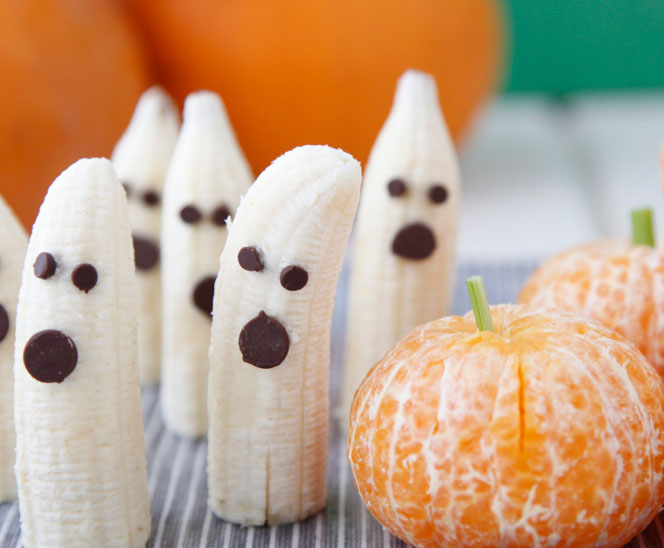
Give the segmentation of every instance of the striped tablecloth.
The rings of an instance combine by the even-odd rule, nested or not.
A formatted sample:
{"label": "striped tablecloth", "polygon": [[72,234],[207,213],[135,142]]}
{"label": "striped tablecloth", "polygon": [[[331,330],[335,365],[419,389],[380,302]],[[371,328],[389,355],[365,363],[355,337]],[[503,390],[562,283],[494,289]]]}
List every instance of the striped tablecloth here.
{"label": "striped tablecloth", "polygon": [[[366,510],[355,489],[345,455],[345,444],[337,424],[333,423],[330,430],[330,451],[328,463],[328,504],[324,511],[298,524],[274,527],[242,527],[231,525],[214,517],[206,508],[206,442],[183,440],[165,430],[160,413],[157,390],[151,389],[143,392],[143,411],[146,429],[149,483],[152,501],[152,535],[147,547],[178,548],[282,548],[372,548],[379,547],[399,548],[407,546],[386,532]],[[489,298],[493,303],[514,301],[521,284],[534,267],[532,263],[488,264],[462,264],[458,273],[453,309],[454,313],[464,313],[471,307],[462,282],[468,275],[481,274],[484,278]],[[331,377],[332,407],[338,402],[346,302],[346,276],[344,272],[340,285],[333,329]],[[21,546],[17,504],[0,504],[0,548],[17,548]],[[664,548],[664,526],[661,515],[639,536],[627,545],[631,548]]]}

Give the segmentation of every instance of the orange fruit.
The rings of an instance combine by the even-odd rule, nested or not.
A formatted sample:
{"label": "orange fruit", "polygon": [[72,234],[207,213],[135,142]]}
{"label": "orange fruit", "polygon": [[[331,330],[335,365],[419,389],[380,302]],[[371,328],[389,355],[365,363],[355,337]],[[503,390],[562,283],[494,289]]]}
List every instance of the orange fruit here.
{"label": "orange fruit", "polygon": [[63,169],[80,157],[110,155],[113,146],[128,122],[136,101],[149,82],[147,64],[142,47],[126,15],[116,3],[106,0],[3,0],[0,4],[0,74],[0,84],[0,190],[26,226],[30,227],[48,186]]}
{"label": "orange fruit", "polygon": [[635,246],[625,241],[601,241],[582,246],[557,255],[541,265],[525,284],[517,301],[523,304],[567,309],[604,323],[637,345],[662,376],[664,376],[664,255],[656,249],[646,246]]}
{"label": "orange fruit", "polygon": [[653,520],[664,501],[664,385],[654,369],[632,343],[600,324],[565,311],[532,309],[516,305],[491,307],[494,331],[478,331],[471,315],[444,318],[414,329],[370,371],[354,397],[348,436],[348,456],[358,490],[373,515],[395,535],[416,547],[514,547],[551,546],[580,548],[594,546],[620,547]]}
{"label": "orange fruit", "polygon": [[389,110],[396,79],[410,66],[433,74],[437,79],[441,101],[451,133],[458,137],[477,108],[492,91],[501,67],[502,14],[497,0],[420,0],[416,2],[363,0],[265,2],[260,0],[125,0],[136,12],[154,57],[161,80],[180,101],[191,91],[204,87],[222,94],[240,141],[257,173],[273,159],[293,147],[310,142],[338,146],[360,159],[366,158],[370,147]]}

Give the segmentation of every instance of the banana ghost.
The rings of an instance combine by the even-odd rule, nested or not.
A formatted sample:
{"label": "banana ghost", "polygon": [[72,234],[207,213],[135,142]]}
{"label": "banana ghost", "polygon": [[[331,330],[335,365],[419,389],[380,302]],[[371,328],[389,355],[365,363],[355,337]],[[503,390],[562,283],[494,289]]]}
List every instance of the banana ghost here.
{"label": "banana ghost", "polygon": [[133,548],[145,547],[151,525],[136,348],[137,293],[132,242],[125,194],[109,160],[87,159],[78,161],[62,173],[49,188],[32,231],[25,260],[17,314],[14,371],[15,380],[16,468],[23,543],[26,548],[87,548],[94,546]]}
{"label": "banana ghost", "polygon": [[253,179],[250,169],[237,141],[223,104],[219,96],[207,90],[188,95],[185,103],[182,128],[168,171],[164,194],[162,239],[163,331],[162,409],[166,425],[178,434],[189,437],[205,436],[207,431],[207,406],[208,356],[213,294],[219,259],[227,235],[226,220],[235,210],[243,193],[249,188]]}
{"label": "banana ghost", "polygon": [[216,281],[210,351],[208,484],[210,508],[220,518],[247,525],[273,524],[299,520],[322,509],[326,500],[326,486],[330,328],[336,285],[359,196],[361,173],[360,164],[345,152],[322,146],[306,146],[294,149],[277,159],[262,173],[244,197],[230,228]]}
{"label": "banana ghost", "polygon": [[15,451],[15,437],[13,407],[13,395],[14,391],[13,374],[14,336],[17,302],[22,270],[28,239],[24,228],[0,195],[0,232],[3,236],[0,240],[0,366],[5,372],[0,381],[0,501],[10,500],[16,497],[16,483],[14,473]]}
{"label": "banana ghost", "polygon": [[458,208],[460,195],[460,178],[455,151],[439,105],[436,83],[431,75],[409,69],[399,80],[392,109],[372,149],[367,166],[355,230],[348,307],[349,313],[345,365],[343,416],[347,419],[355,390],[371,367],[413,327],[446,314],[450,300],[455,262]]}
{"label": "banana ghost", "polygon": [[127,194],[133,238],[138,289],[138,335],[139,371],[142,384],[153,384],[159,382],[161,363],[161,302],[159,237],[161,224],[161,195],[167,169],[177,137],[179,122],[178,110],[168,95],[161,87],[155,86],[146,91],[140,98],[129,126],[117,144],[113,153],[112,161]]}

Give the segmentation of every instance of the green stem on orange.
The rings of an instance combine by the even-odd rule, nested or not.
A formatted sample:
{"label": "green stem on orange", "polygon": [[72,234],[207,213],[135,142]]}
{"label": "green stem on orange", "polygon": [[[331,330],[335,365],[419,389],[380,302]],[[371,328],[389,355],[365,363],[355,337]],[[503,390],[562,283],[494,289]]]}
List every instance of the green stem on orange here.
{"label": "green stem on orange", "polygon": [[489,305],[484,285],[481,276],[472,276],[466,279],[466,284],[470,298],[473,311],[477,327],[481,331],[493,331],[493,328]]}
{"label": "green stem on orange", "polygon": [[632,210],[632,226],[633,236],[632,240],[634,245],[646,245],[651,247],[655,247],[654,234],[653,235],[652,208],[644,208],[642,209],[636,209]]}

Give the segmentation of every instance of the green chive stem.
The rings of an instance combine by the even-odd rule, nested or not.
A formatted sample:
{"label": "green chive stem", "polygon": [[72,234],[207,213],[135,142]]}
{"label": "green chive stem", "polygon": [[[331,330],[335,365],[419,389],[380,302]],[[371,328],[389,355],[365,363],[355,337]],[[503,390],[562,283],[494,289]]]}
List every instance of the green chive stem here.
{"label": "green chive stem", "polygon": [[466,279],[466,284],[468,291],[477,327],[481,331],[493,331],[493,328],[489,305],[483,281],[481,277],[476,275]]}
{"label": "green chive stem", "polygon": [[646,245],[651,247],[655,247],[654,235],[653,233],[652,208],[644,208],[632,210],[632,220],[633,242],[634,245]]}

